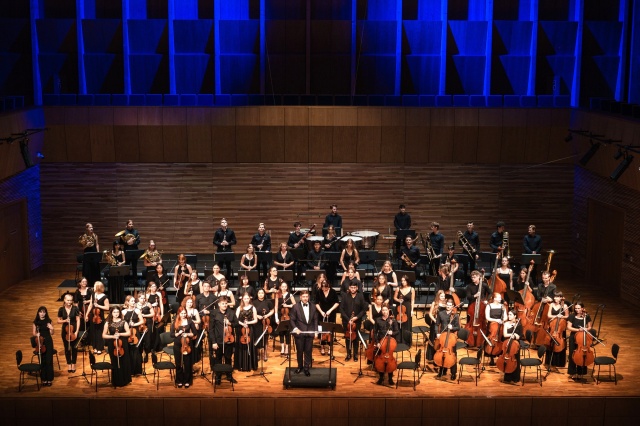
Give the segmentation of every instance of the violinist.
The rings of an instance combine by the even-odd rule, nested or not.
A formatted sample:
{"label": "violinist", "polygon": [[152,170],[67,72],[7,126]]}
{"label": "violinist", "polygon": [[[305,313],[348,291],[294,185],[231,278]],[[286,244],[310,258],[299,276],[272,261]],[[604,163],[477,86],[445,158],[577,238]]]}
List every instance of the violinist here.
{"label": "violinist", "polygon": [[[338,293],[328,285],[327,277],[323,274],[318,275],[318,281],[320,284],[320,290],[315,293],[315,306],[320,316],[320,321],[334,324],[336,321],[336,316],[339,306],[339,300]],[[321,355],[326,355],[325,346],[331,343],[326,339],[321,339]]]}
{"label": "violinist", "polygon": [[[273,300],[267,299],[264,289],[259,289],[257,293],[257,297],[254,303],[257,315],[258,321],[257,327],[259,332],[258,337],[262,334],[265,328],[269,328],[270,326],[273,332],[274,327],[272,325],[274,317],[273,316],[275,312]],[[259,351],[259,356],[263,357],[265,363],[268,359],[267,353],[266,349],[270,333],[271,332],[267,331],[258,345]]]}
{"label": "violinist", "polygon": [[274,299],[282,281],[282,279],[278,278],[277,274],[278,268],[273,265],[269,270],[269,276],[265,280],[263,287],[265,292],[269,298]]}
{"label": "violinist", "polygon": [[292,254],[288,251],[288,247],[286,243],[280,243],[280,250],[276,254],[273,263],[277,268],[277,270],[291,270],[294,264],[294,260]]}
{"label": "violinist", "polygon": [[242,275],[240,279],[241,285],[236,291],[236,299],[240,300],[245,293],[250,295],[251,300],[255,299],[256,295],[255,288],[250,284],[248,275]]}
{"label": "violinist", "polygon": [[57,323],[62,325],[62,340],[69,373],[73,373],[76,369],[77,349],[76,344],[80,335],[79,333],[80,327],[80,320],[81,314],[77,307],[73,305],[73,295],[69,293],[64,295],[63,306],[58,309]]}
{"label": "violinist", "polygon": [[585,330],[590,331],[592,326],[592,320],[590,316],[586,311],[584,307],[584,302],[579,301],[574,304],[574,313],[570,315],[567,320],[567,328],[570,332],[569,341],[569,356],[568,373],[574,381],[578,376],[583,375],[587,373],[588,367],[576,365],[573,359],[573,353],[576,349],[577,345],[575,339],[576,333],[584,329]]}
{"label": "violinist", "polygon": [[[487,323],[487,328],[486,335],[490,337],[491,333],[492,324],[498,324],[498,330],[500,330],[503,324],[507,319],[507,311],[502,299],[502,295],[499,293],[494,293],[492,300],[485,308],[485,316]],[[495,366],[495,361],[494,356],[490,355],[490,366]],[[498,336],[498,340],[491,343],[495,345],[496,343],[501,341],[500,336]]]}
{"label": "violinist", "polygon": [[550,338],[545,358],[545,363],[548,369],[553,368],[557,373],[557,367],[564,367],[566,364],[566,348],[565,339],[566,321],[569,316],[569,310],[564,301],[564,297],[562,291],[555,291],[553,301],[549,304],[548,321],[548,331],[564,348],[559,351],[554,342]]}
{"label": "violinist", "polygon": [[[439,339],[442,333],[449,331],[453,333],[457,332],[460,328],[458,313],[454,313],[454,302],[452,296],[446,295],[446,309],[437,314],[435,327],[438,332],[435,339]],[[455,363],[450,367],[451,380],[455,380],[457,373],[457,363]],[[448,368],[440,367],[437,377],[442,378],[446,376]],[[455,350],[453,355],[455,356]]]}
{"label": "violinist", "polygon": [[[358,361],[358,353],[359,341],[357,337],[357,333],[360,329],[362,320],[367,311],[367,306],[362,293],[358,291],[358,282],[351,282],[349,288],[349,292],[342,297],[339,308],[345,332],[347,355],[344,361],[349,361],[352,357],[352,352],[354,361]],[[351,327],[353,331],[353,336],[349,335],[348,331]]]}
{"label": "violinist", "polygon": [[360,293],[363,293],[364,288],[359,274],[356,269],[354,264],[350,263],[346,272],[342,275],[340,291],[341,296],[343,297],[347,294],[352,283],[355,283]]}
{"label": "violinist", "polygon": [[193,271],[191,266],[186,263],[186,257],[183,253],[178,256],[178,262],[174,269],[174,287],[177,291],[176,297],[176,301],[180,304],[185,296],[185,291],[186,283],[191,275]]}
{"label": "violinist", "polygon": [[[507,320],[503,326],[503,340],[507,340],[511,338],[518,341],[523,337],[523,329],[521,324],[517,320],[516,312],[512,310],[507,313]],[[515,351],[516,368],[513,372],[504,374],[503,383],[509,384],[510,383],[516,383],[520,381],[520,350]]]}
{"label": "violinist", "polygon": [[398,285],[398,281],[396,273],[393,270],[391,261],[387,260],[386,260],[383,265],[380,273],[384,275],[386,279],[387,284],[393,287],[397,287]]}
{"label": "violinist", "polygon": [[[251,297],[248,293],[244,293],[241,299],[238,307],[236,311],[236,316],[238,320],[238,326],[236,332],[236,354],[234,358],[234,369],[241,371],[249,371],[257,369],[258,360],[256,354],[256,350],[254,344],[257,331],[256,326],[258,322],[257,312],[255,306],[253,306]],[[262,330],[262,324],[260,324],[260,333]]]}
{"label": "violinist", "polygon": [[[216,300],[215,296],[211,293],[211,287],[210,283],[205,281],[202,285],[202,293],[197,296],[195,306],[199,313],[203,324],[202,330],[208,337],[208,332],[210,325],[212,312],[214,309],[214,304]],[[209,358],[212,358],[212,351],[211,342],[207,337]]]}
{"label": "violinist", "polygon": [[233,309],[235,308],[236,302],[235,298],[232,291],[228,287],[228,282],[226,278],[222,278],[218,283],[218,291],[214,293],[215,298],[219,298],[223,296],[227,297],[228,301],[228,308]]}
{"label": "violinist", "polygon": [[[405,239],[405,245],[402,246],[398,254],[398,258],[402,260],[402,269],[412,271],[417,271],[417,266],[420,262],[420,251],[418,247],[413,244],[413,240],[411,236],[407,236]],[[416,276],[418,275],[416,272]]]}
{"label": "violinist", "polygon": [[164,311],[169,311],[168,301],[168,297],[166,295],[166,289],[168,288],[171,278],[167,275],[164,267],[161,263],[155,266],[155,273],[151,277],[150,281],[153,281],[157,283],[158,292],[162,295]]}
{"label": "violinist", "polygon": [[145,323],[145,318],[143,317],[141,312],[137,307],[137,302],[135,297],[129,294],[125,299],[124,308],[121,312],[125,322],[129,325],[130,337],[127,341],[129,346],[128,350],[130,366],[131,366],[131,374],[135,376],[143,374],[142,363],[142,356],[143,344],[138,344],[141,335],[140,326]]}
{"label": "violinist", "polygon": [[85,320],[88,324],[91,317],[91,327],[90,329],[92,334],[91,338],[94,354],[101,354],[104,349],[104,341],[102,337],[105,317],[105,312],[109,310],[109,300],[104,291],[104,284],[98,281],[94,285],[93,292],[93,296],[89,305],[88,310],[85,314]]}
{"label": "violinist", "polygon": [[[276,296],[275,313],[276,323],[279,323],[284,320],[288,320],[291,308],[295,305],[296,301],[292,294],[289,293],[287,283],[283,281],[280,285],[280,288]],[[288,343],[285,343],[285,332],[280,333],[281,351],[281,356],[288,356],[289,352]]]}
{"label": "violinist", "polygon": [[435,341],[438,331],[434,325],[436,324],[439,313],[446,310],[446,295],[444,290],[438,290],[429,310],[428,317],[431,321],[430,324],[429,343],[426,350],[426,360],[432,363],[435,352]]}
{"label": "violinist", "polygon": [[188,316],[184,307],[180,306],[175,319],[171,324],[170,330],[170,334],[174,341],[174,357],[176,368],[175,382],[178,388],[189,388],[193,380],[193,354],[191,342],[197,335],[197,331],[193,322]]}
{"label": "violinist", "polygon": [[88,282],[86,278],[82,277],[78,283],[77,288],[74,295],[74,303],[79,310],[81,314],[81,320],[80,329],[82,332],[78,334],[81,338],[83,344],[88,335],[87,323],[85,321],[85,317],[87,312],[89,312],[89,306],[91,302],[93,294],[93,289],[88,286]]}
{"label": "violinist", "polygon": [[377,295],[382,295],[384,302],[389,303],[393,293],[392,287],[388,283],[387,278],[385,274],[381,272],[377,278],[376,284],[371,293],[372,300],[375,301]]}
{"label": "violinist", "polygon": [[[395,318],[390,313],[390,308],[386,305],[382,305],[380,316],[376,318],[374,328],[373,337],[374,335],[373,343],[377,349],[376,352],[385,349],[381,347],[384,336],[385,337],[390,337],[397,340],[400,333],[400,328]],[[383,385],[385,371],[378,371],[379,378],[376,384]],[[393,372],[388,372],[388,381],[389,385],[394,385],[393,376]]]}
{"label": "violinist", "polygon": [[[260,223],[258,228],[258,232],[253,235],[251,242],[255,252],[271,252],[271,239],[270,235],[266,232],[264,223]],[[259,263],[258,268],[260,272],[260,276],[266,276],[268,269],[268,261],[263,260]]]}
{"label": "violinist", "polygon": [[357,249],[354,244],[353,239],[349,238],[346,241],[346,247],[342,250],[339,262],[343,270],[346,271],[348,266],[352,264],[357,267],[359,265],[360,261],[359,253]]}
{"label": "violinist", "polygon": [[156,282],[150,281],[147,288],[146,300],[151,309],[151,312],[154,314],[150,322],[148,331],[150,342],[151,351],[162,351],[162,344],[159,336],[165,329],[165,324],[161,321],[164,317],[164,307],[161,294],[157,290],[158,287]]}
{"label": "violinist", "polygon": [[401,323],[401,342],[411,346],[411,340],[412,320],[415,304],[415,289],[410,285],[407,274],[401,277],[401,285],[395,290],[394,301],[399,304],[397,310],[397,315],[396,319]]}
{"label": "violinist", "polygon": [[145,292],[139,292],[137,298],[136,308],[144,324],[137,329],[141,332],[144,327],[146,329],[146,333],[144,332],[140,333],[140,337],[141,341],[138,346],[141,352],[145,350],[145,356],[143,361],[145,365],[148,360],[148,355],[151,351],[152,345],[152,340],[151,335],[153,327],[153,323],[154,311],[147,301]]}
{"label": "violinist", "polygon": [[[314,337],[317,337],[318,325],[318,313],[314,304],[309,302],[309,292],[306,290],[302,290],[300,296],[300,303],[293,306],[291,313],[291,325],[292,329],[291,333],[295,335],[295,340],[297,355],[297,362],[298,366],[294,373],[297,374],[304,371],[305,376],[310,376],[310,370],[312,363],[312,353]],[[309,334],[304,332],[315,332],[315,334]]]}
{"label": "violinist", "polygon": [[[234,311],[228,308],[228,297],[223,296],[218,299],[218,309],[214,310],[212,315],[209,333],[209,338],[212,343],[214,351],[214,357],[211,361],[217,364],[223,363],[223,358],[225,364],[231,365],[235,338],[233,334],[233,328],[237,326],[237,318]],[[227,374],[227,379],[233,383],[237,383],[231,372]],[[221,383],[222,373],[216,373],[216,385]]]}
{"label": "violinist", "polygon": [[131,369],[128,342],[128,338],[130,334],[129,326],[122,316],[122,313],[119,307],[115,306],[111,309],[103,328],[102,338],[107,342],[107,346],[110,358],[112,373],[111,380],[113,387],[121,387],[131,383]]}
{"label": "violinist", "polygon": [[190,297],[186,297],[181,304],[185,311],[188,319],[194,324],[196,331],[194,338],[190,339],[192,362],[194,363],[200,360],[200,352],[196,350],[196,346],[197,340],[200,335],[201,323],[201,319],[198,310],[194,307],[195,305],[194,300]]}
{"label": "violinist", "polygon": [[188,296],[194,299],[201,293],[201,282],[198,276],[198,274],[194,269],[190,275],[185,287],[185,296]]}
{"label": "violinist", "polygon": [[32,338],[35,342],[34,348],[35,353],[39,354],[39,361],[41,365],[40,376],[43,386],[51,386],[54,378],[53,355],[53,342],[52,335],[54,328],[45,306],[40,306],[37,311],[32,327]]}

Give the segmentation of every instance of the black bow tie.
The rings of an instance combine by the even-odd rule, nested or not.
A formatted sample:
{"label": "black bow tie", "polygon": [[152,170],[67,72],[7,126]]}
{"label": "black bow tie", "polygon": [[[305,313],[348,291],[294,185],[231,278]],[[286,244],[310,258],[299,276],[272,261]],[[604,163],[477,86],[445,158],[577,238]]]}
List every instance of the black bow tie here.
{"label": "black bow tie", "polygon": [[306,304],[303,304],[303,307],[308,307],[308,304],[304,303]]}

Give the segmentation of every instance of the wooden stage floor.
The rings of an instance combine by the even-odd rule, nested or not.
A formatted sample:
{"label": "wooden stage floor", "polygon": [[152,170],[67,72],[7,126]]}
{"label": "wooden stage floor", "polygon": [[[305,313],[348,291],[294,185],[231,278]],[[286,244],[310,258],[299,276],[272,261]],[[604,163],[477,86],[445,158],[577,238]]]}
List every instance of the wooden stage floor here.
{"label": "wooden stage floor", "polygon": [[[585,410],[591,407],[591,402],[606,398],[623,401],[624,410],[637,403],[640,395],[640,358],[634,355],[639,346],[635,341],[635,327],[638,323],[634,309],[622,301],[575,281],[557,279],[557,285],[569,299],[578,292],[592,316],[598,303],[606,304],[600,334],[607,346],[598,348],[598,355],[610,355],[611,344],[618,343],[620,347],[617,369],[618,385],[607,381],[596,384],[588,374],[586,382],[578,383],[570,380],[564,368],[549,375],[541,386],[534,382],[535,374],[532,369],[528,374],[525,386],[504,384],[500,382],[501,374],[495,367],[490,367],[482,374],[476,387],[470,374],[466,372],[460,384],[435,379],[435,373],[430,370],[423,374],[415,392],[409,380],[411,373],[405,373],[405,379],[398,388],[376,386],[377,375],[368,371],[354,383],[359,364],[350,360],[344,366],[334,363],[337,370],[337,384],[335,390],[320,388],[298,388],[285,390],[282,383],[287,363],[282,364],[278,348],[264,365],[269,382],[260,377],[246,377],[248,373],[235,372],[234,376],[238,381],[234,392],[225,381],[215,394],[209,381],[197,377],[190,389],[175,389],[165,372],[158,391],[153,383],[151,362],[146,366],[150,384],[142,377],[135,377],[131,385],[117,389],[105,384],[106,377],[102,377],[98,392],[82,378],[69,379],[63,353],[59,354],[62,371],[56,368],[53,386],[36,391],[33,379],[28,379],[24,390],[18,394],[18,373],[15,360],[15,351],[20,349],[27,355],[31,351],[29,341],[32,322],[39,305],[46,305],[53,318],[61,304],[57,287],[62,280],[73,278],[63,273],[49,273],[23,282],[5,291],[0,299],[0,325],[3,347],[0,358],[0,414],[16,408],[7,406],[17,401],[20,407],[30,407],[29,400],[35,398],[76,401],[85,398],[165,399],[170,398],[232,398],[236,401],[245,398],[292,398],[309,397],[315,401],[324,398],[334,399],[381,398],[385,400],[426,401],[433,398],[474,399],[479,401],[526,398],[554,403],[563,398],[588,398],[583,405]],[[340,344],[336,348],[336,358],[344,363],[345,350]],[[56,323],[54,343],[60,349],[59,327]],[[205,372],[210,373],[208,359],[205,359]],[[315,346],[316,361],[320,359],[319,348]],[[79,356],[77,376],[83,367]],[[581,416],[589,417],[588,410],[580,412]],[[85,372],[90,372],[87,356]],[[606,380],[607,372],[606,367],[601,374]],[[414,325],[422,324],[423,320],[414,320]],[[197,376],[202,366],[197,363]]]}

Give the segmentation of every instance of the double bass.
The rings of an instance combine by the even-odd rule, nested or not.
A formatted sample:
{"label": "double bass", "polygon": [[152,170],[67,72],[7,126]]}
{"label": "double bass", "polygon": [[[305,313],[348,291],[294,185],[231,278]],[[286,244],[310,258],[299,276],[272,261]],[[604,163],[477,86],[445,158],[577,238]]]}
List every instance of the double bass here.
{"label": "double bass", "polygon": [[521,296],[524,304],[517,302],[514,304],[516,312],[516,315],[521,322],[523,327],[527,325],[527,314],[532,307],[535,303],[535,298],[529,286],[529,281],[530,275],[535,263],[533,259],[532,259],[528,268],[527,275],[525,281],[524,288],[518,292]]}
{"label": "double bass", "polygon": [[484,279],[484,270],[482,268],[479,283],[478,295],[475,301],[469,304],[467,311],[467,322],[465,327],[469,332],[469,336],[466,343],[471,347],[476,347],[478,348],[482,346],[483,338],[481,334],[481,329],[486,321],[485,314],[485,309],[481,306],[483,301],[482,295],[482,291]]}
{"label": "double bass", "polygon": [[459,268],[459,264],[454,257],[451,261],[450,278],[449,276],[450,282],[449,289],[445,291],[445,294],[451,295],[453,298],[454,304],[456,307],[461,304],[460,299],[454,289],[454,276],[455,272],[457,272]]}
{"label": "double bass", "polygon": [[491,290],[491,294],[498,293],[504,298],[504,294],[506,293],[507,287],[506,283],[497,275],[498,269],[497,265],[499,260],[504,256],[503,248],[499,247],[496,257],[490,286],[489,286]]}

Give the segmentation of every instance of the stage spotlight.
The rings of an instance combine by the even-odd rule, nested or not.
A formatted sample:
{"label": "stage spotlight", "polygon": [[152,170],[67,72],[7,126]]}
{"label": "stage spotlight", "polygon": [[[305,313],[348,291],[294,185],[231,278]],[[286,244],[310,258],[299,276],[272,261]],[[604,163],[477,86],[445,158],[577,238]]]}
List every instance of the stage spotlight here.
{"label": "stage spotlight", "polygon": [[581,165],[586,166],[586,165],[599,149],[600,147],[600,143],[595,143],[591,140],[591,146],[587,152],[584,155],[579,162],[580,162]]}
{"label": "stage spotlight", "polygon": [[571,132],[569,132],[567,136],[564,139],[565,142],[567,143],[573,140],[573,136]]}
{"label": "stage spotlight", "polygon": [[617,181],[619,178],[629,166],[633,160],[633,156],[627,153],[624,154],[624,158],[622,161],[616,168],[613,172],[610,177],[613,181]]}
{"label": "stage spotlight", "polygon": [[40,159],[44,159],[46,157],[42,154],[43,153],[39,151],[36,153],[36,157]]}

